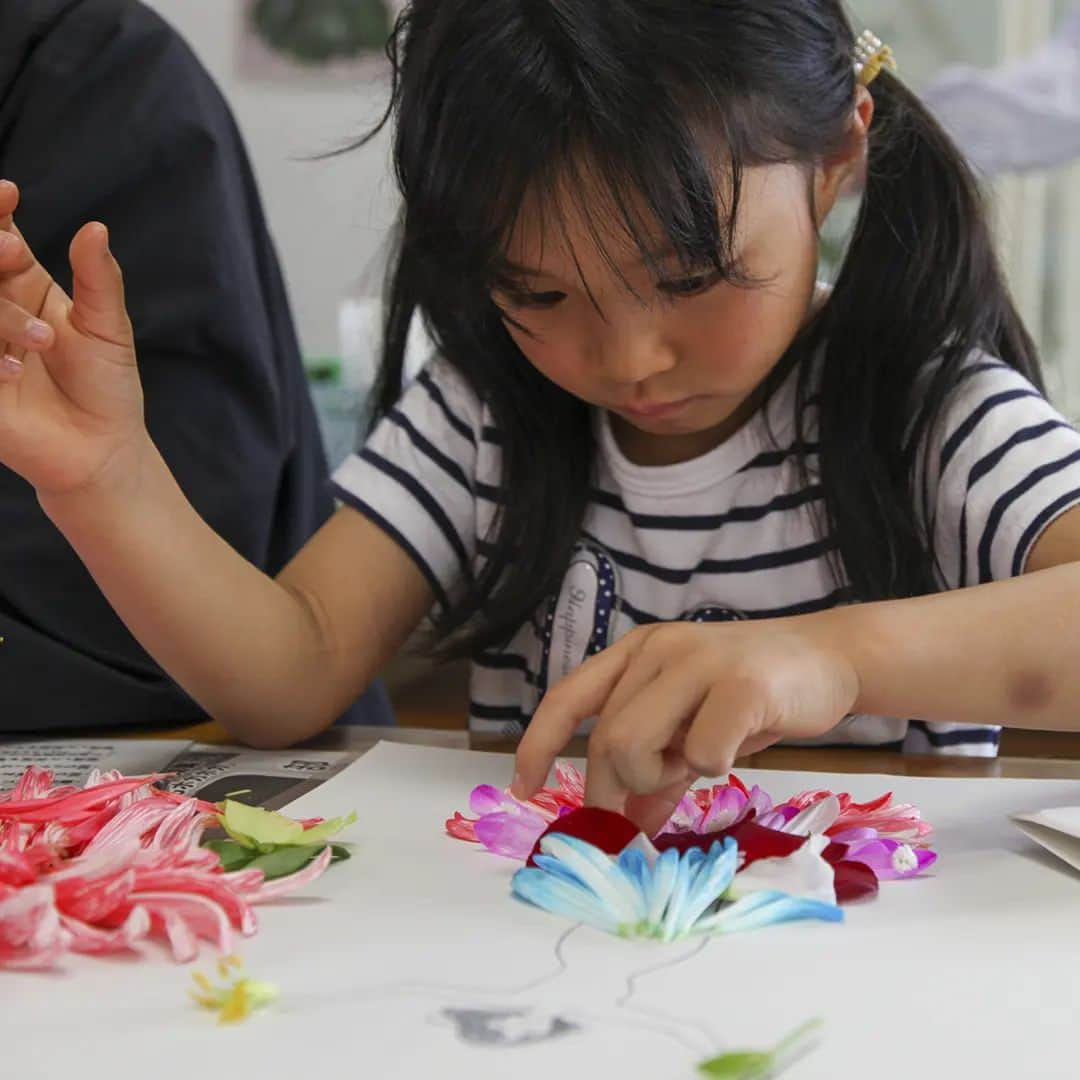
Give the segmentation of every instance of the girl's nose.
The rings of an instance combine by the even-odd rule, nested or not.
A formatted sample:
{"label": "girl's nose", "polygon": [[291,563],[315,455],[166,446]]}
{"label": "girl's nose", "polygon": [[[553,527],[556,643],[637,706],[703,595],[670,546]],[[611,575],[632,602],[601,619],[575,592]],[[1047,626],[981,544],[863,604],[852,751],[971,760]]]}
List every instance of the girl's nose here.
{"label": "girl's nose", "polygon": [[677,362],[677,356],[674,349],[655,328],[641,323],[634,323],[620,328],[609,326],[600,348],[600,364],[604,375],[612,382],[624,385],[640,384],[675,367]]}

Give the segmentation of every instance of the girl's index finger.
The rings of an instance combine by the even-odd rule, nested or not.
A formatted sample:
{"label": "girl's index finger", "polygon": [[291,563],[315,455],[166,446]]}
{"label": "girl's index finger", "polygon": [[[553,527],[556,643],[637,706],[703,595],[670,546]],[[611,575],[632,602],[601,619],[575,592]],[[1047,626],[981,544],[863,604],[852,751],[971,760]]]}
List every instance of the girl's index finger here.
{"label": "girl's index finger", "polygon": [[527,728],[516,753],[516,770],[511,792],[517,799],[528,799],[542,787],[556,758],[573,736],[581,722],[599,713],[622,676],[632,653],[630,644],[625,640],[589,659],[578,669],[565,677],[545,695]]}

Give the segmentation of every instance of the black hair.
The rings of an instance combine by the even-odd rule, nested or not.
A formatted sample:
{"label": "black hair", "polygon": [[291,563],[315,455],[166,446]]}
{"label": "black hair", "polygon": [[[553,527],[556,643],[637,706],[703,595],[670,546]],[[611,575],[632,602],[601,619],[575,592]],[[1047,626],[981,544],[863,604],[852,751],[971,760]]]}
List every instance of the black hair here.
{"label": "black hair", "polygon": [[[846,146],[856,97],[854,34],[839,0],[412,0],[401,15],[387,49],[393,70],[392,99],[383,123],[396,120],[393,156],[403,204],[389,280],[383,358],[376,391],[376,421],[399,397],[408,327],[419,312],[438,350],[489,407],[503,448],[499,508],[480,571],[436,623],[450,646],[480,648],[505,642],[560,585],[588,503],[594,452],[588,406],[541,376],[517,349],[492,298],[522,203],[538,192],[555,221],[565,220],[564,192],[583,182],[603,196],[603,214],[633,238],[647,263],[659,231],[684,265],[740,281],[732,240],[745,167],[782,162],[813,166]],[[940,588],[924,495],[933,460],[918,468],[918,454],[974,350],[987,350],[1041,386],[1035,349],[1014,308],[999,269],[977,182],[954,144],[899,78],[886,71],[871,85],[875,106],[862,208],[831,298],[775,370],[799,364],[799,400],[819,405],[817,438],[825,510],[822,526],[836,541],[838,566],[859,601],[912,596]],[[799,408],[798,444],[811,441],[804,409]],[[821,367],[799,361],[822,355]]]}

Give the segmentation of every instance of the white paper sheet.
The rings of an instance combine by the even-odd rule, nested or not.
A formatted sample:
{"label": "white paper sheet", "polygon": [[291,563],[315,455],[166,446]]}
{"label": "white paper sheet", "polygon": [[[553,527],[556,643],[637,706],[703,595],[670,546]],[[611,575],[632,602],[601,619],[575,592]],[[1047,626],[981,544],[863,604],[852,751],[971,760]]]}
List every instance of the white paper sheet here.
{"label": "white paper sheet", "polygon": [[1076,869],[1080,871],[1080,807],[1064,807],[1017,815],[1013,819],[1019,828],[1032,839]]}
{"label": "white paper sheet", "polygon": [[938,864],[930,878],[884,885],[879,899],[848,908],[844,925],[801,923],[700,943],[665,945],[621,941],[567,923],[511,899],[508,882],[516,865],[443,835],[443,822],[478,782],[506,783],[512,763],[505,756],[383,745],[289,808],[295,815],[357,813],[354,855],[302,894],[260,911],[261,932],[241,948],[250,974],[281,986],[281,1002],[236,1028],[224,1028],[184,1001],[190,972],[159,956],[149,961],[74,959],[60,976],[0,975],[4,1074],[26,1079],[76,1075],[82,1080],[255,1076],[267,1080],[315,1076],[463,1080],[690,1079],[703,1055],[744,1046],[763,1048],[815,1014],[827,1022],[820,1046],[787,1073],[796,1080],[884,1080],[950,1076],[1076,1078],[1076,1003],[1080,994],[1080,886],[1074,873],[1021,836],[1008,819],[1023,810],[1078,802],[1076,782],[919,779],[745,771],[778,798],[808,788],[832,787],[866,799],[887,790],[920,806],[937,827]]}

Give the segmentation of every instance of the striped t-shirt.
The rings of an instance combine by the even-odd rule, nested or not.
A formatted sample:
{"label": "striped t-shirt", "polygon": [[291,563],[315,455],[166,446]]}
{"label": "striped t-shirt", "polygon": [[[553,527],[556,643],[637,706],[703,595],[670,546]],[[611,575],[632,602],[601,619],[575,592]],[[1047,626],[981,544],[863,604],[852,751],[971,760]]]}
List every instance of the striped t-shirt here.
{"label": "striped t-shirt", "polygon": [[[853,600],[834,570],[833,546],[822,530],[823,492],[816,475],[813,412],[806,417],[808,481],[800,469],[794,438],[795,378],[793,374],[760,413],[720,446],[693,461],[649,468],[629,462],[614,440],[606,412],[595,413],[597,456],[592,490],[578,545],[558,593],[501,650],[473,657],[469,724],[475,730],[519,733],[528,722],[545,690],[591,655],[641,624],[678,620],[715,621],[777,617],[824,610]],[[1056,517],[1080,502],[1080,436],[1023,377],[999,361],[973,358],[924,451],[932,456],[930,507],[944,588],[957,588],[1018,575],[1039,535]],[[368,440],[334,475],[338,497],[376,522],[415,560],[442,605],[480,564],[500,478],[500,439],[489,411],[447,363],[436,359],[424,369]],[[860,715],[845,720],[817,743],[886,746],[911,751],[993,756],[1000,729]]]}

